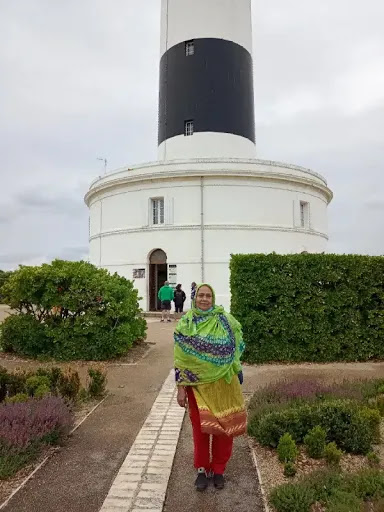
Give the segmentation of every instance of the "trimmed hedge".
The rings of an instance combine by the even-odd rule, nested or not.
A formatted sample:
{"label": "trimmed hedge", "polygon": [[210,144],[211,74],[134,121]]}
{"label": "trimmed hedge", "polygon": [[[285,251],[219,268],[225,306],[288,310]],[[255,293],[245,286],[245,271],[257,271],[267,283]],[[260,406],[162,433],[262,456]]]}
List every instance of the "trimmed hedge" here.
{"label": "trimmed hedge", "polygon": [[230,266],[231,272],[232,314],[242,323],[246,348],[244,360],[250,363],[277,361],[291,362],[310,361],[317,362],[342,361],[360,361],[384,358],[384,257],[320,254],[280,255],[275,254],[265,255],[233,255]]}

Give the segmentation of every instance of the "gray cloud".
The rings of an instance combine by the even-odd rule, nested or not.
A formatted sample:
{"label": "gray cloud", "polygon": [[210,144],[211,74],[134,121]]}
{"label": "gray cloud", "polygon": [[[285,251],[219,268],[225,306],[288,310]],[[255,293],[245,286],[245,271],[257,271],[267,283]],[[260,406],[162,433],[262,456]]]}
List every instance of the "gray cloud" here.
{"label": "gray cloud", "polygon": [[[110,169],[156,158],[157,105],[160,0],[91,0],[56,2],[49,0],[7,2],[0,0],[0,113],[1,194],[0,199],[0,268],[11,268],[20,263],[36,264],[57,257],[76,259],[86,256],[88,231],[87,210],[82,201],[90,181],[103,171],[96,157],[107,157]],[[377,0],[337,0],[290,0],[256,0],[253,5],[255,81],[258,156],[311,167],[325,176],[335,193],[329,212],[330,251],[384,254],[384,221],[382,195],[384,184],[382,165],[384,158],[384,35],[382,29],[384,3]]]}

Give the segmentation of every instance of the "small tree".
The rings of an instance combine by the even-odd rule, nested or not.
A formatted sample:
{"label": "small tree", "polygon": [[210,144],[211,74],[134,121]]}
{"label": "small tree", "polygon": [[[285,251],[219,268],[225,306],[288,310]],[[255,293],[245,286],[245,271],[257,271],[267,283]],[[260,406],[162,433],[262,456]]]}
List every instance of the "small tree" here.
{"label": "small tree", "polygon": [[280,439],[277,449],[279,460],[284,463],[291,463],[295,462],[298,454],[298,450],[295,442],[292,437],[289,433],[285,433]]}
{"label": "small tree", "polygon": [[30,267],[22,266],[10,276],[3,288],[4,300],[16,313],[5,320],[1,327],[3,349],[32,357],[44,356],[65,360],[100,360],[113,358],[125,354],[136,340],[145,337],[146,323],[140,315],[137,290],[133,286],[132,282],[116,274],[112,275],[105,269],[99,269],[85,261],[73,262],[57,260],[49,264],[45,264],[39,267]]}

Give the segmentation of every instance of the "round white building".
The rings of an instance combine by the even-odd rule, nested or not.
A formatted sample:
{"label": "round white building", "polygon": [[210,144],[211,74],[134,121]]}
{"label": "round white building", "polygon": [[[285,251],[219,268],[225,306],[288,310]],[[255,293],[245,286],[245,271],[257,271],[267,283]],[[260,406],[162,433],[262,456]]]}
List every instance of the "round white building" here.
{"label": "round white building", "polygon": [[134,280],[142,298],[141,305],[144,310],[158,310],[157,291],[167,278],[173,286],[181,282],[187,294],[191,282],[210,282],[216,290],[218,303],[230,307],[229,264],[231,253],[276,253],[325,252],[327,242],[327,207],[333,195],[323,177],[307,169],[291,165],[256,159],[253,84],[251,0],[162,0],[158,157],[157,162],[122,169],[109,173],[93,182],[85,198],[90,211],[90,262]]}

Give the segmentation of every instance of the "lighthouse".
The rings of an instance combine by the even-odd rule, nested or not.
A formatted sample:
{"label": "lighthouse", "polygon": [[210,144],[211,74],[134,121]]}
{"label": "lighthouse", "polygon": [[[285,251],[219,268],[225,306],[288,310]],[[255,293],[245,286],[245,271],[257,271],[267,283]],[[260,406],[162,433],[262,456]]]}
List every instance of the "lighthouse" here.
{"label": "lighthouse", "polygon": [[251,11],[251,0],[162,0],[159,111],[159,160],[172,160],[182,158],[255,158],[255,131]]}
{"label": "lighthouse", "polygon": [[84,198],[90,213],[90,262],[133,280],[141,298],[141,307],[149,312],[159,310],[157,292],[166,279],[174,286],[180,282],[187,293],[191,282],[210,282],[216,290],[217,303],[230,307],[229,266],[231,254],[246,253],[271,253],[325,252],[327,244],[327,207],[333,196],[324,177],[312,170],[290,164],[256,159],[251,0],[162,0],[159,81],[158,161],[125,167],[95,179]]}

